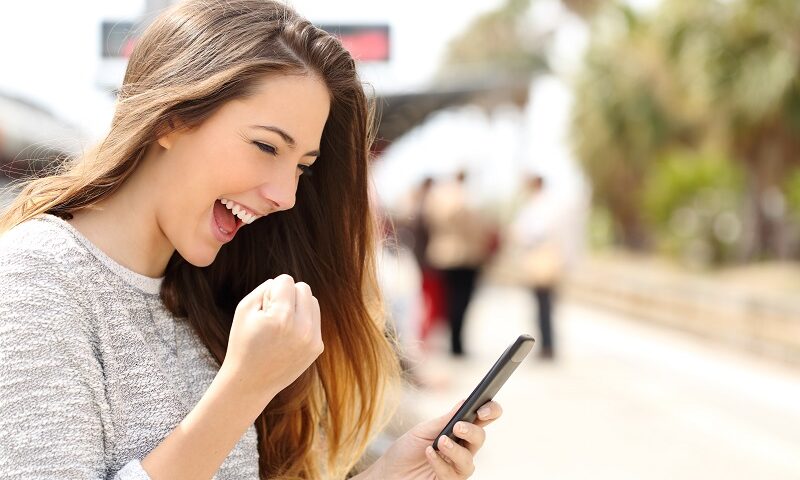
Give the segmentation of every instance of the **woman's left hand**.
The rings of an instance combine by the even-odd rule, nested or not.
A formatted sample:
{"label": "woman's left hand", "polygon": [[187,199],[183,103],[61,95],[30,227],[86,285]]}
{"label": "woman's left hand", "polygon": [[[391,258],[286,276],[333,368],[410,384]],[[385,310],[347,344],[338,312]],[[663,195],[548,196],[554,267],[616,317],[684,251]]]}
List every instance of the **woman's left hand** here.
{"label": "woman's left hand", "polygon": [[463,479],[470,477],[475,470],[473,459],[478,450],[484,445],[485,433],[483,427],[491,423],[501,416],[502,410],[499,404],[492,401],[485,404],[478,412],[478,417],[474,423],[458,422],[454,429],[455,436],[463,440],[464,447],[442,435],[437,441],[438,452],[431,447],[435,437],[439,434],[464,401],[457,404],[449,413],[435,419],[418,424],[398,439],[389,449],[366,473],[375,473],[369,478],[415,480],[440,480]]}

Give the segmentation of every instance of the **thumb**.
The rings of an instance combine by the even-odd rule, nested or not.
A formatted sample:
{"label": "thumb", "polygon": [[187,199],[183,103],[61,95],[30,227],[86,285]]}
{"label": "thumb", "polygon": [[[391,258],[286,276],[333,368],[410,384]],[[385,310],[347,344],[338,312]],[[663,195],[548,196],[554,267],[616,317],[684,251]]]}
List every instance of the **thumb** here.
{"label": "thumb", "polygon": [[463,399],[458,402],[455,405],[447,414],[441,416],[422,423],[417,426],[418,432],[421,436],[432,439],[441,432],[442,429],[446,426],[449,421],[458,410],[462,406],[466,399]]}
{"label": "thumb", "polygon": [[263,306],[263,298],[266,292],[268,292],[273,281],[272,279],[268,279],[257,287],[242,299],[238,306],[247,312],[257,311]]}

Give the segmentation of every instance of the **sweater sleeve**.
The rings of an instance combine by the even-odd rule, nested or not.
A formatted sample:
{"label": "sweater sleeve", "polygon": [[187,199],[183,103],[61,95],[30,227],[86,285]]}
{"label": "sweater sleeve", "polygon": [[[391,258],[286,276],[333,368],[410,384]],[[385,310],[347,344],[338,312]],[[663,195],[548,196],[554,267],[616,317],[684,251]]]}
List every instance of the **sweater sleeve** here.
{"label": "sweater sleeve", "polygon": [[29,258],[12,263],[4,262],[0,266],[0,477],[7,479],[52,479],[57,478],[86,479],[111,478],[119,480],[143,480],[149,478],[137,459],[121,459],[125,463],[121,471],[109,475],[105,448],[104,417],[108,419],[102,364],[97,355],[86,311],[81,307],[79,290],[46,265]]}

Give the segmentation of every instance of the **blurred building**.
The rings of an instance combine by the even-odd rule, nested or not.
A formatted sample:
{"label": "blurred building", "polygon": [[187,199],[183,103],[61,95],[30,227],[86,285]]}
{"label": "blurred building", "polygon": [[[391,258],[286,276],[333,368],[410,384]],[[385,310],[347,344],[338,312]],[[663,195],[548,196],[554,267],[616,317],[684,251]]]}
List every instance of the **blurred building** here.
{"label": "blurred building", "polygon": [[4,205],[14,196],[14,191],[3,187],[13,180],[28,176],[42,169],[55,160],[73,155],[78,152],[84,135],[80,130],[64,121],[55,117],[51,112],[29,101],[0,93],[0,206]]}
{"label": "blurred building", "polygon": [[[398,63],[403,60],[396,55],[397,47],[410,39],[405,31],[398,32],[397,19],[384,8],[377,14],[365,8],[351,9],[344,14],[331,12],[295,1],[290,3],[319,27],[337,36],[358,62],[362,78],[375,88],[380,117],[379,129],[375,148],[379,153],[391,142],[422,122],[433,112],[456,105],[474,103],[494,105],[510,101],[524,103],[528,89],[527,81],[503,79],[483,74],[452,83],[445,87],[415,82],[404,85],[397,77],[402,77]],[[117,22],[113,25],[107,22],[104,25],[104,80],[110,80],[109,85],[121,83],[125,65],[117,59],[124,58],[135,32],[133,23],[128,24]],[[159,11],[176,2],[176,0],[147,0],[142,23]]]}
{"label": "blurred building", "polygon": [[[137,33],[158,13],[176,0],[129,0],[124,2],[89,2],[77,4],[55,4],[39,24],[42,33],[14,49],[6,48],[3,54],[4,62],[14,68],[5,68],[0,80],[0,87],[21,101],[8,108],[23,109],[30,113],[11,116],[20,119],[20,125],[5,122],[4,130],[11,132],[23,129],[31,132],[29,119],[46,112],[40,108],[30,108],[30,99],[52,111],[51,120],[33,120],[32,124],[51,125],[61,123],[66,130],[47,127],[29,137],[7,132],[12,145],[6,156],[16,157],[20,151],[34,148],[47,159],[56,152],[71,153],[81,151],[90,142],[102,138],[113,114],[115,94],[123,79],[128,57],[135,44]],[[355,0],[329,5],[313,1],[295,0],[288,2],[316,24],[338,36],[358,61],[362,79],[368,91],[376,97],[380,121],[376,151],[381,152],[387,145],[427,119],[434,112],[457,105],[476,104],[491,106],[509,102],[524,103],[528,90],[527,82],[496,78],[491,73],[475,76],[462,76],[456,81],[435,85],[432,78],[440,59],[433,52],[444,51],[448,39],[479,13],[499,4],[501,0],[468,0],[456,9],[447,5],[427,5],[425,18],[409,14],[422,6],[422,0],[415,0],[403,5],[379,5]],[[0,40],[7,46],[23,33],[14,25],[23,25],[37,14],[33,5],[18,4],[5,10],[6,18],[0,25]],[[70,24],[70,34],[57,33],[59,21]],[[58,145],[66,138],[76,139],[64,148]],[[444,12],[448,15],[447,25],[442,25],[439,19]]]}

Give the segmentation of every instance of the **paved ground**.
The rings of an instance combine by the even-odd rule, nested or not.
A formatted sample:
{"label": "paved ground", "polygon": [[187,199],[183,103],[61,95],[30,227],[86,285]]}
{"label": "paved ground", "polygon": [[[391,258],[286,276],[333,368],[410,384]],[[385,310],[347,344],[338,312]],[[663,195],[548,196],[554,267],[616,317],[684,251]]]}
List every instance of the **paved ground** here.
{"label": "paved ground", "polygon": [[[800,479],[800,371],[711,345],[702,340],[573,304],[561,304],[558,313],[559,359],[550,365],[530,356],[496,398],[505,406],[505,418],[489,428],[489,440],[476,461],[478,469],[474,479]],[[454,361],[441,354],[432,354],[419,369],[438,386],[408,394],[407,401],[425,418],[447,412],[454,402],[468,394],[506,345],[522,332],[535,333],[529,320],[533,304],[525,291],[504,287],[488,287],[481,289],[469,314],[467,345],[473,355],[468,360]],[[441,332],[433,341],[444,349],[444,339]]]}

